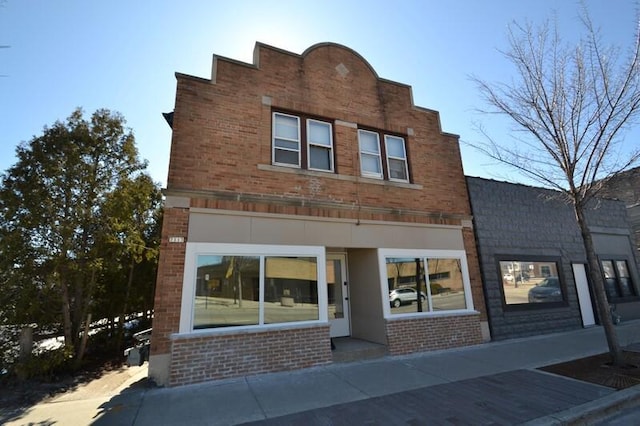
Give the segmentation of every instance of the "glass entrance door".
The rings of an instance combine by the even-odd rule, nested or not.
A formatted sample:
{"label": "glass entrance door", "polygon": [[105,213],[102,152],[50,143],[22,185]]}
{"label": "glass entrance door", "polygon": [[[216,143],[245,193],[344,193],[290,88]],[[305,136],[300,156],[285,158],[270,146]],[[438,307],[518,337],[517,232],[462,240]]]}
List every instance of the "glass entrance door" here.
{"label": "glass entrance door", "polygon": [[327,276],[328,306],[328,316],[330,324],[330,336],[335,337],[350,336],[350,330],[349,303],[347,276],[346,271],[346,256],[343,254],[328,254],[326,268]]}

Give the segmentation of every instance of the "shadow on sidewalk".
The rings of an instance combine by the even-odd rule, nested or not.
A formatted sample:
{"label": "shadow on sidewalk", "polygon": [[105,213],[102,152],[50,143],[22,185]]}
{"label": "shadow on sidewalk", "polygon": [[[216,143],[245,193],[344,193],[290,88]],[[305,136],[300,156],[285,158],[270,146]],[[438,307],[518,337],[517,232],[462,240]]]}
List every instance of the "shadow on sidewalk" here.
{"label": "shadow on sidewalk", "polygon": [[100,425],[104,426],[118,424],[134,424],[138,412],[144,399],[145,392],[158,387],[150,378],[146,377],[133,383],[114,396],[108,401],[100,405],[97,409],[98,411],[93,420],[92,425]]}

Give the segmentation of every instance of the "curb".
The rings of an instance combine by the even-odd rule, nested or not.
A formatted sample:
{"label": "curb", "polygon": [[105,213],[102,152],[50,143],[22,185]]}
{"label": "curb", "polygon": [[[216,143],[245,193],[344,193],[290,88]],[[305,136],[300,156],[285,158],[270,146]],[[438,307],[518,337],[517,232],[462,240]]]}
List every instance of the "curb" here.
{"label": "curb", "polygon": [[560,412],[541,417],[522,424],[528,426],[559,425],[579,425],[592,424],[595,422],[605,420],[610,417],[617,414],[622,410],[640,405],[640,385],[621,390],[596,400],[579,405]]}

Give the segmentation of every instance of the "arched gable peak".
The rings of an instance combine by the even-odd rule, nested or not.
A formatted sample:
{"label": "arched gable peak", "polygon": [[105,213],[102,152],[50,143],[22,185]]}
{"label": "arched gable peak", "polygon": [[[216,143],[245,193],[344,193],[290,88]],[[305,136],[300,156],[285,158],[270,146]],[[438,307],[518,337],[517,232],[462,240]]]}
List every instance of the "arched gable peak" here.
{"label": "arched gable peak", "polygon": [[354,50],[348,47],[338,43],[330,42],[322,42],[313,45],[308,48],[301,54],[302,58],[305,58],[316,51],[320,49],[334,48],[341,49],[347,52],[355,57],[362,62],[365,67],[370,71],[373,77],[380,79],[376,71],[371,65],[364,57]]}

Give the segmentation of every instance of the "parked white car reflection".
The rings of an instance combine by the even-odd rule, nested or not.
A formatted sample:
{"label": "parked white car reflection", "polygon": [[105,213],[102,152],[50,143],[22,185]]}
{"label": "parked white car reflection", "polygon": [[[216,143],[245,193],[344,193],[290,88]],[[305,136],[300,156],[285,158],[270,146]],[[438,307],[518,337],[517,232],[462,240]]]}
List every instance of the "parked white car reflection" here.
{"label": "parked white car reflection", "polygon": [[[400,288],[393,290],[389,293],[389,299],[391,306],[398,308],[402,305],[406,304],[410,304],[413,302],[417,302],[417,292],[415,289],[408,287],[404,288]],[[421,291],[421,301],[424,303],[426,299],[426,295]]]}

